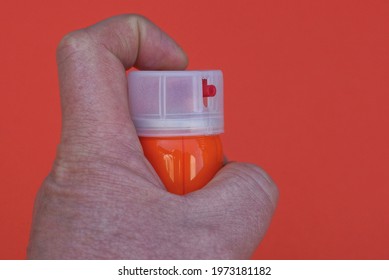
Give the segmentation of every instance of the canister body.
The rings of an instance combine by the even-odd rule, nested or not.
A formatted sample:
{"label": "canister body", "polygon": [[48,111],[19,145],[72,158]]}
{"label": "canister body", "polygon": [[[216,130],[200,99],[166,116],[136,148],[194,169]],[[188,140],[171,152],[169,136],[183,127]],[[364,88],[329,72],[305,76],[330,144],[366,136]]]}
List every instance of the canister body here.
{"label": "canister body", "polygon": [[223,154],[221,141],[219,135],[212,135],[208,136],[186,136],[164,137],[139,137],[146,157],[152,165],[169,192],[181,195],[198,190],[207,184],[214,176],[223,164]]}

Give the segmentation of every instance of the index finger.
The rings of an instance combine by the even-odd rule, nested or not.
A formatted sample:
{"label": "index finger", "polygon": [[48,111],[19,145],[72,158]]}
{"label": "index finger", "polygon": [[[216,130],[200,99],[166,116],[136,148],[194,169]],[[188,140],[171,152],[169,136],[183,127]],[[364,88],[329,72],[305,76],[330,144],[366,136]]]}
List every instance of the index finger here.
{"label": "index finger", "polygon": [[140,150],[137,135],[130,117],[128,105],[126,70],[134,66],[140,69],[184,69],[187,64],[186,56],[180,47],[158,27],[143,17],[136,15],[123,15],[111,18],[84,29],[73,32],[63,38],[57,50],[57,57],[60,85],[62,113],[62,131],[61,142],[65,145],[84,142],[107,146],[107,143],[115,142],[110,148],[127,146],[131,149]]}

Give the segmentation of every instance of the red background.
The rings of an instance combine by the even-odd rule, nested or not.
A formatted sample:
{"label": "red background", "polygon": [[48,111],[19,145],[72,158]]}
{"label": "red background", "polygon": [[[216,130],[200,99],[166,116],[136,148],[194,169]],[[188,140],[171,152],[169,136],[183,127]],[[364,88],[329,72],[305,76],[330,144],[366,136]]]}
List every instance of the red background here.
{"label": "red background", "polygon": [[28,237],[34,196],[40,184],[49,171],[60,136],[60,109],[55,57],[56,46],[63,35],[72,30],[84,27],[116,14],[129,13],[141,13],[152,20],[179,42],[189,55],[191,69],[223,69],[225,77],[225,90],[226,132],[223,137],[224,148],[229,159],[257,163],[266,169],[278,184],[281,194],[277,211],[267,235],[253,257],[271,259],[389,259],[389,253],[389,129],[389,1],[296,1],[154,0],[34,1],[2,0],[0,12],[1,56],[0,73],[0,259],[24,259]]}

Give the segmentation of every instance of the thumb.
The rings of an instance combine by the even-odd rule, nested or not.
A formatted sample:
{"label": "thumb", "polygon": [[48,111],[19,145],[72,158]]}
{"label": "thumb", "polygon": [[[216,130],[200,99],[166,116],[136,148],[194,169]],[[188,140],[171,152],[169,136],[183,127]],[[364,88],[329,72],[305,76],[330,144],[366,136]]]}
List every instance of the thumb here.
{"label": "thumb", "polygon": [[264,236],[269,226],[277,204],[279,194],[278,189],[275,184],[265,171],[253,164],[241,163],[230,163],[223,167],[206,187],[201,190],[186,195],[193,203],[190,210],[193,216],[204,224],[208,225],[217,236],[214,241],[216,250],[224,248],[222,254],[228,258],[239,259],[247,259],[251,256]]}

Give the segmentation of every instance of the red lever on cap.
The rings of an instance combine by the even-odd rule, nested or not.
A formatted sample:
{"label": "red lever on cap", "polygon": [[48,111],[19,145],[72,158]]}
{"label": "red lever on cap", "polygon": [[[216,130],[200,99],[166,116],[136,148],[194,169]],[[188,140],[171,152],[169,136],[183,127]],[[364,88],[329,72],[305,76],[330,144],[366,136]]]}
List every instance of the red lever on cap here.
{"label": "red lever on cap", "polygon": [[203,97],[212,97],[216,95],[216,87],[213,85],[208,85],[207,83],[207,79],[202,79],[202,85],[203,93]]}

